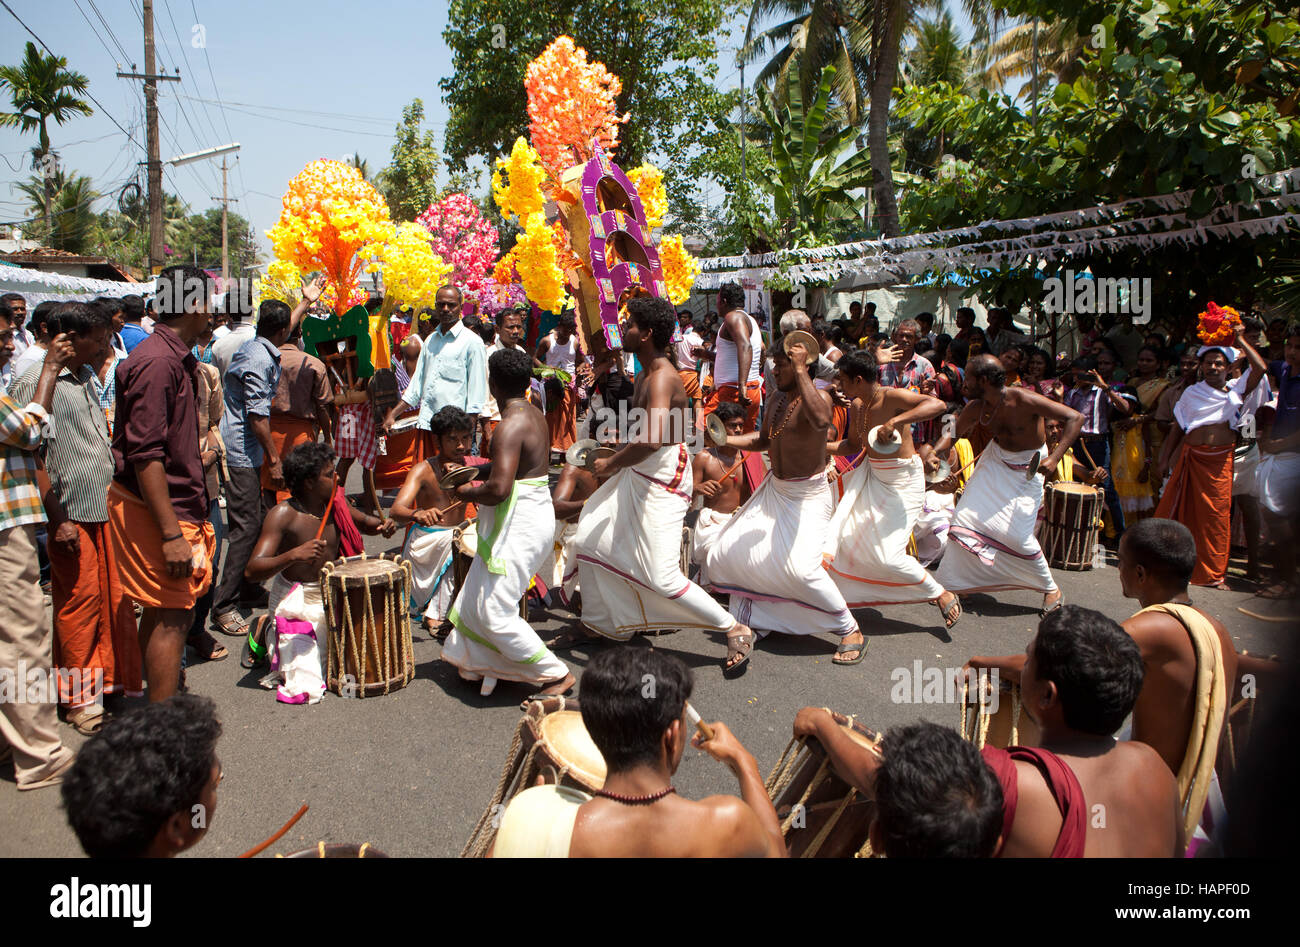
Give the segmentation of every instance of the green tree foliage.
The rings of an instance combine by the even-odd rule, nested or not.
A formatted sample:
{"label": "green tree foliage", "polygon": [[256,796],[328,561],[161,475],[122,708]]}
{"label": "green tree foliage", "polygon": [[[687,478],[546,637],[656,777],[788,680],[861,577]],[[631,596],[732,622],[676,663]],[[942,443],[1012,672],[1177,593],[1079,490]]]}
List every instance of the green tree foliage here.
{"label": "green tree foliage", "polygon": [[100,195],[96,193],[90,178],[76,173],[66,174],[60,169],[49,175],[35,175],[16,187],[29,201],[29,213],[48,213],[49,227],[41,226],[30,234],[47,246],[72,253],[81,254],[89,252],[95,243],[96,217],[92,206]]}
{"label": "green tree foliage", "polygon": [[528,134],[524,81],[527,65],[559,35],[567,35],[621,79],[618,110],[631,116],[621,130],[617,161],[627,169],[650,159],[663,168],[674,213],[695,219],[704,212],[689,196],[702,177],[710,177],[729,188],[735,180],[723,177],[714,152],[734,136],[725,119],[737,102],[735,94],[714,89],[720,40],[725,41],[724,26],[740,8],[736,0],[553,0],[452,0],[444,38],[452,52],[452,74],[439,82],[450,114],[445,143],[447,162],[451,170],[463,170],[472,156],[490,162]]}
{"label": "green tree foliage", "polygon": [[[197,258],[199,266],[218,269],[221,262],[221,209],[211,208],[202,213],[190,215],[185,218],[174,243],[169,245],[176,256],[191,262]],[[258,254],[249,223],[243,216],[233,212],[228,214],[227,224],[229,265],[232,277],[242,276],[245,270],[258,262]]]}
{"label": "green tree foliage", "polygon": [[[1274,16],[1272,4],[1257,1],[1230,5],[1207,0],[1133,0],[1123,3],[1082,0],[1005,0],[1012,14],[1049,16],[1049,6],[1074,20],[1079,34],[1088,38],[1082,74],[1072,83],[1060,83],[1042,100],[1037,128],[1011,98],[983,91],[970,96],[949,84],[905,89],[897,112],[914,123],[946,131],[961,162],[948,165],[944,172],[918,177],[905,196],[904,213],[912,230],[929,230],[966,225],[983,220],[1026,216],[1187,189],[1195,191],[1189,212],[1200,217],[1223,201],[1249,201],[1257,190],[1252,178],[1300,163],[1300,125],[1293,113],[1300,59],[1300,23]],[[1293,241],[1284,238],[1220,240],[1189,247],[1167,245],[1159,250],[1120,249],[1067,264],[1078,270],[1087,262],[1098,275],[1153,276],[1157,303],[1181,314],[1211,298],[1250,304],[1261,275]],[[1032,280],[1014,290],[1030,296]]]}
{"label": "green tree foliage", "polygon": [[814,246],[861,234],[863,200],[850,192],[867,187],[872,179],[870,160],[867,151],[853,150],[857,132],[849,127],[827,135],[826,122],[836,69],[829,65],[823,67],[814,99],[805,107],[797,74],[788,75],[784,106],[776,104],[767,90],[758,91],[758,110],[772,130],[770,163],[759,169],[757,184],[771,196],[775,221],[775,240],[781,247]]}
{"label": "green tree foliage", "polygon": [[387,202],[393,219],[398,222],[413,221],[438,195],[436,176],[439,163],[439,157],[432,130],[421,130],[424,119],[424,107],[421,99],[417,98],[403,109],[403,116],[397,127],[390,165],[381,172],[376,183]]}

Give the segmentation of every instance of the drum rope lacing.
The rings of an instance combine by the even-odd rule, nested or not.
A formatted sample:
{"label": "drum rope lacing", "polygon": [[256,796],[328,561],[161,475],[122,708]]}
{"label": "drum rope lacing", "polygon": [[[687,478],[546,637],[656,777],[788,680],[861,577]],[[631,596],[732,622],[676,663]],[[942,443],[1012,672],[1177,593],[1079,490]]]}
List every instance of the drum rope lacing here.
{"label": "drum rope lacing", "polygon": [[[807,737],[793,737],[787,745],[765,785],[769,798],[775,800],[789,785],[812,753]],[[791,808],[790,813],[781,824],[782,836],[787,835],[794,820],[800,811],[806,811],[805,804],[828,772],[832,762],[827,755],[818,768],[799,799]],[[854,787],[845,796],[801,856],[807,858],[815,857],[845,810],[858,794]],[[854,857],[869,857],[873,854],[869,838]],[[852,715],[848,717],[850,727],[856,718]]]}
{"label": "drum rope lacing", "polygon": [[[339,614],[346,644],[340,641],[339,654],[332,645],[339,636],[331,629],[326,676],[338,681],[344,675],[345,657],[350,657],[352,666],[358,670],[357,696],[365,696],[367,673],[372,650],[376,659],[375,670],[382,675],[383,687],[382,694],[387,695],[393,687],[393,658],[400,658],[404,686],[414,679],[414,664],[409,635],[398,631],[407,620],[405,596],[393,594],[396,576],[402,576],[404,591],[412,587],[411,564],[406,560],[381,556],[380,561],[395,562],[399,570],[386,572],[383,576],[358,576],[365,605],[365,628],[376,628],[371,581],[376,578],[381,580],[386,590],[384,610],[385,630],[381,647],[370,647],[375,643],[368,640],[366,647],[360,649],[351,609],[346,606],[346,581],[338,583],[343,593],[342,600],[335,596],[333,585],[328,580],[336,574],[334,561],[324,564],[319,582],[328,619]],[[394,633],[399,635],[398,655],[392,654],[390,637]],[[399,609],[399,597],[403,601]]]}
{"label": "drum rope lacing", "polygon": [[[963,684],[963,698],[961,702],[961,721],[960,732],[964,739],[975,744],[976,749],[982,750],[986,744],[992,715],[983,711],[986,704],[982,694],[979,695],[980,712],[968,715],[970,680]],[[1021,701],[1019,687],[1013,686],[1010,691],[1012,703],[1010,745],[1019,745],[1019,722],[1021,714]]]}

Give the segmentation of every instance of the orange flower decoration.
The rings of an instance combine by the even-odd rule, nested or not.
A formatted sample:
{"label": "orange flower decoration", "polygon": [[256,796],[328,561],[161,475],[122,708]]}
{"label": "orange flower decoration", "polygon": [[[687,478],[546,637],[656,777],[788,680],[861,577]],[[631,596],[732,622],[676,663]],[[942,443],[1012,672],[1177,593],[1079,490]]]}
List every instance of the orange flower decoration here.
{"label": "orange flower decoration", "polygon": [[1235,331],[1242,323],[1239,312],[1231,307],[1220,307],[1210,300],[1206,310],[1198,315],[1198,334],[1204,345],[1220,345],[1231,344],[1235,339]]}
{"label": "orange flower decoration", "polygon": [[622,90],[621,81],[598,62],[588,62],[586,50],[576,46],[569,36],[559,36],[528,67],[525,81],[531,141],[548,173],[557,183],[564,171],[593,157],[591,142],[596,139],[607,154],[612,156],[618,144],[619,124],[628,121],[629,115],[619,117],[616,112],[617,98]]}

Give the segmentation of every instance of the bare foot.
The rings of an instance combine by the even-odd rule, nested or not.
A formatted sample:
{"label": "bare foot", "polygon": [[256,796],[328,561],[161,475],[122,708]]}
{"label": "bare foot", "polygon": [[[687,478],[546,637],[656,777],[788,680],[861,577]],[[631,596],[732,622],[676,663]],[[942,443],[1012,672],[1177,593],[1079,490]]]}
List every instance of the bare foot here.
{"label": "bare foot", "polygon": [[545,696],[551,696],[564,694],[574,686],[576,680],[572,673],[569,673],[561,680],[554,683],[548,684],[535,693]]}

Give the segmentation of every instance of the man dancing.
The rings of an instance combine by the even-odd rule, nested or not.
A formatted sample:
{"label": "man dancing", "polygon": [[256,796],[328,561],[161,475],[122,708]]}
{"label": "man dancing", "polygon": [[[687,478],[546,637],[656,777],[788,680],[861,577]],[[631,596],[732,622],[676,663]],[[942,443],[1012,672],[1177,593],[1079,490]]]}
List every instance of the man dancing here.
{"label": "man dancing", "polygon": [[[1043,498],[1044,478],[1055,471],[1062,455],[1076,439],[1084,421],[1080,413],[1027,389],[1005,387],[1005,371],[996,357],[981,354],[969,361],[963,389],[969,402],[956,421],[956,437],[968,437],[979,425],[992,438],[980,456],[953,516],[949,546],[936,574],[938,583],[951,592],[963,593],[1026,589],[1044,593],[1042,615],[1061,606],[1062,596],[1033,532]],[[1056,447],[1048,452],[1045,442],[1044,418],[1060,419],[1066,429]],[[934,450],[941,456],[945,455],[955,438],[944,436]],[[1036,458],[1038,473],[1028,470]]]}
{"label": "man dancing", "polygon": [[[865,461],[844,477],[844,495],[829,525],[825,553],[826,567],[850,608],[897,603],[932,602],[939,606],[948,629],[957,622],[962,612],[956,595],[943,589],[907,548],[925,497],[925,480],[922,461],[912,441],[913,425],[940,416],[947,408],[942,400],[901,387],[890,387],[880,384],[876,359],[864,349],[842,357],[838,363],[841,387],[852,400],[847,438],[833,448],[842,455],[865,454]],[[879,424],[881,439],[901,436],[901,446],[894,454],[881,454],[868,444],[868,432]]]}
{"label": "man dancing", "polygon": [[728,615],[704,590],[680,573],[681,529],[690,501],[693,479],[689,453],[683,442],[689,420],[689,402],[678,373],[666,355],[675,322],[671,304],[660,298],[639,297],[628,303],[629,320],[624,334],[625,350],[635,352],[643,367],[636,380],[632,406],[637,416],[646,420],[630,433],[629,442],[611,457],[597,460],[592,471],[597,478],[608,478],[587,502],[580,517],[575,544],[583,603],[582,623],[602,636],[625,641],[638,632],[690,628],[726,632],[729,644],[725,670],[735,670],[747,661],[755,640],[750,628]]}
{"label": "man dancing", "polygon": [[479,506],[477,555],[448,616],[454,626],[442,650],[442,659],[457,667],[463,680],[483,680],[482,695],[490,694],[499,679],[528,683],[544,694],[562,694],[572,687],[576,679],[545,645],[519,612],[519,603],[554,542],[555,515],[548,487],[549,431],[544,415],[526,399],[532,372],[531,360],[523,351],[507,350],[494,353],[489,360],[489,386],[501,409],[502,419],[491,441],[492,468],[488,481],[457,486],[456,496]]}
{"label": "man dancing", "polygon": [[727,446],[754,451],[769,450],[773,470],[747,502],[731,519],[711,546],[704,565],[712,588],[730,594],[730,613],[763,633],[774,631],[790,634],[831,633],[842,640],[834,659],[836,664],[857,664],[865,657],[865,641],[837,586],[822,566],[822,549],[832,513],[832,500],[827,475],[827,432],[831,422],[830,396],[816,388],[807,368],[808,350],[796,342],[788,353],[779,345],[774,348],[776,382],[780,392],[759,433],[727,438]]}

